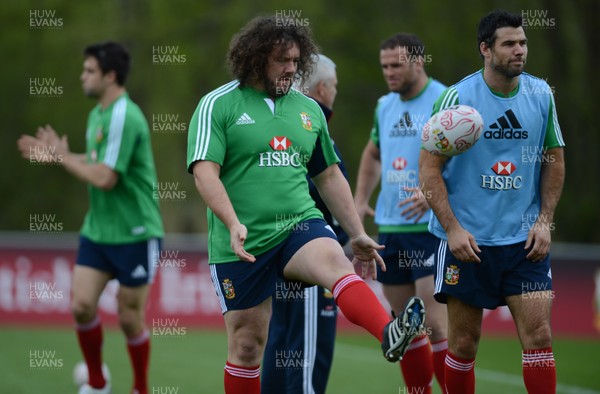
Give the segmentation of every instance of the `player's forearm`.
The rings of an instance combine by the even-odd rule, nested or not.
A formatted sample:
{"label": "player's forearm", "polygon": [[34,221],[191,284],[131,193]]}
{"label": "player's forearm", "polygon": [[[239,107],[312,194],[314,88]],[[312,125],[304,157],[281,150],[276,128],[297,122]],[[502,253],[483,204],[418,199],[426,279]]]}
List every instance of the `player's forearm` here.
{"label": "player's forearm", "polygon": [[84,153],[80,154],[74,153],[70,153],[71,157],[72,155],[73,159],[75,159],[82,162],[86,162],[86,154]]}
{"label": "player's forearm", "polygon": [[373,156],[369,151],[367,146],[363,152],[361,157],[361,161],[359,166],[357,182],[354,199],[357,205],[362,204],[368,204],[369,200],[379,181],[381,174],[381,166],[380,161],[373,157]]}
{"label": "player's forearm", "polygon": [[564,152],[563,148],[554,148],[548,150],[544,155],[544,159],[542,161],[540,189],[541,201],[541,206],[539,219],[547,223],[552,223],[554,212],[561,195],[565,177],[565,173]]}
{"label": "player's forearm", "polygon": [[219,176],[220,172],[220,166],[214,162],[202,161],[195,165],[193,171],[195,183],[198,192],[205,203],[211,210],[225,225],[229,230],[233,226],[240,223],[226,190]]}
{"label": "player's forearm", "polygon": [[109,190],[114,187],[118,179],[118,177],[114,171],[104,164],[90,164],[85,161],[85,155],[69,153],[62,154],[62,165],[66,170],[77,178],[85,182],[89,183],[98,188],[105,190]]}
{"label": "player's forearm", "polygon": [[447,232],[459,224],[449,204],[447,189],[442,176],[442,169],[445,159],[433,155],[421,149],[419,160],[419,178],[422,191],[430,206],[443,228]]}
{"label": "player's forearm", "polygon": [[320,195],[330,211],[351,239],[358,235],[364,234],[364,229],[356,210],[349,185],[337,165],[332,165],[316,177],[313,180],[318,190]]}

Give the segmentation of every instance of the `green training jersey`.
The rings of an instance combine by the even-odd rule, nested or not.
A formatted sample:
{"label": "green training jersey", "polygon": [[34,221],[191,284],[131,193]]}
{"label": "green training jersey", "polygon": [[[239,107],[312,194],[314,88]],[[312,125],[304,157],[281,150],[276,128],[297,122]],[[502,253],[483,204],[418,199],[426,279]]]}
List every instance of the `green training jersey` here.
{"label": "green training jersey", "polygon": [[153,198],[153,191],[158,187],[153,157],[148,124],[140,108],[125,93],[104,110],[99,103],[91,112],[88,118],[86,137],[86,150],[87,162],[91,164],[102,163],[118,173],[119,179],[112,190],[103,190],[92,185],[88,185],[90,205],[81,230],[82,235],[97,243],[112,244],[121,244],[142,241],[150,238],[163,236],[163,228],[157,199]]}
{"label": "green training jersey", "polygon": [[[284,240],[292,229],[297,229],[300,222],[312,218],[323,218],[310,196],[306,175],[315,176],[328,166],[339,162],[328,133],[326,120],[318,104],[297,90],[292,89],[288,94],[273,100],[267,94],[248,87],[240,87],[238,81],[233,81],[208,94],[202,98],[190,122],[188,137],[187,167],[190,173],[195,162],[201,160],[213,161],[221,166],[220,176],[238,218],[249,229],[244,248],[251,254],[260,255]],[[230,234],[225,225],[208,208],[209,242],[209,264],[238,261],[230,246]]]}

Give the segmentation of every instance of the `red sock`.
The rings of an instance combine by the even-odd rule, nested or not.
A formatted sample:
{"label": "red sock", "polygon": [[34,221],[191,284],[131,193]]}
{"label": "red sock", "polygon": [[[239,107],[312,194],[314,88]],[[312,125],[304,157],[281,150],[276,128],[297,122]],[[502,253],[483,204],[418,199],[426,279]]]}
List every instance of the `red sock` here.
{"label": "red sock", "polygon": [[224,370],[224,386],[226,394],[260,394],[260,365],[253,367],[247,367],[237,366],[227,361]]}
{"label": "red sock", "polygon": [[462,359],[455,356],[448,351],[447,354],[445,364],[445,389],[446,394],[475,394],[475,386],[474,359]]}
{"label": "red sock", "polygon": [[332,290],[336,303],[344,315],[349,321],[366,329],[381,342],[383,341],[383,331],[385,326],[391,319],[375,295],[365,282],[357,274],[348,274],[337,281],[334,285]]}
{"label": "red sock", "polygon": [[434,370],[431,346],[427,337],[423,335],[415,338],[409,345],[405,354],[400,362],[400,365],[408,393],[412,393],[431,394],[432,390],[431,386],[433,378]]}
{"label": "red sock", "polygon": [[533,350],[523,350],[522,356],[523,377],[527,391],[531,394],[539,394],[556,393],[556,372],[554,356],[551,347]]}
{"label": "red sock", "polygon": [[76,327],[79,344],[88,368],[89,375],[88,384],[93,388],[102,388],[107,384],[102,372],[102,352],[103,336],[101,324],[99,317],[97,315],[91,322],[83,324],[77,324]]}
{"label": "red sock", "polygon": [[445,378],[444,380],[445,372],[445,360],[448,346],[447,339],[443,339],[443,340],[432,342],[433,363],[435,375],[443,392],[445,385]]}
{"label": "red sock", "polygon": [[148,382],[147,375],[149,362],[150,346],[150,338],[148,330],[144,329],[141,334],[136,337],[127,340],[127,346],[132,366],[134,377],[134,389],[138,391],[138,394],[148,394]]}

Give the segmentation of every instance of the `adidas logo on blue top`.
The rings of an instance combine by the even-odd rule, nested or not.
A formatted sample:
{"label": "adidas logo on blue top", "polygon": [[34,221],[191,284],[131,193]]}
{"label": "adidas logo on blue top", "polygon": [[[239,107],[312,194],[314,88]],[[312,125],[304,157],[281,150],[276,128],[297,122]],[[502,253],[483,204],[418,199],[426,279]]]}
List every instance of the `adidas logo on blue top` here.
{"label": "adidas logo on blue top", "polygon": [[505,113],[505,114],[497,119],[497,121],[490,125],[488,130],[484,132],[484,138],[489,139],[528,139],[528,131],[522,129],[521,125],[513,111],[509,109]]}

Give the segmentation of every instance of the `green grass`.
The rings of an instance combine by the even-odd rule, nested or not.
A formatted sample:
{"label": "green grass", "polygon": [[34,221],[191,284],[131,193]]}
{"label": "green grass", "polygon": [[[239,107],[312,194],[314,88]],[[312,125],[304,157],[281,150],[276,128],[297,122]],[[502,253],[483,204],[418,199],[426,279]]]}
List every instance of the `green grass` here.
{"label": "green grass", "polygon": [[[26,393],[76,393],[71,376],[74,365],[81,359],[74,332],[66,329],[1,328],[0,333],[0,392],[13,394]],[[223,370],[226,354],[226,338],[222,332],[187,330],[183,336],[153,337],[152,346],[151,377],[150,383],[157,393],[222,393]],[[328,393],[372,393],[398,393],[403,384],[398,365],[388,363],[383,359],[377,342],[368,335],[340,334],[337,339],[334,362],[329,383]],[[476,364],[477,390],[482,393],[525,393],[521,378],[520,349],[517,338],[483,338]],[[556,339],[554,346],[559,384],[558,393],[600,394],[600,341]],[[113,394],[127,393],[132,382],[128,356],[122,335],[117,330],[105,330],[104,356],[112,374]],[[31,351],[50,351],[55,368],[51,369],[32,368],[30,355]],[[436,385],[433,393],[441,393]]]}

